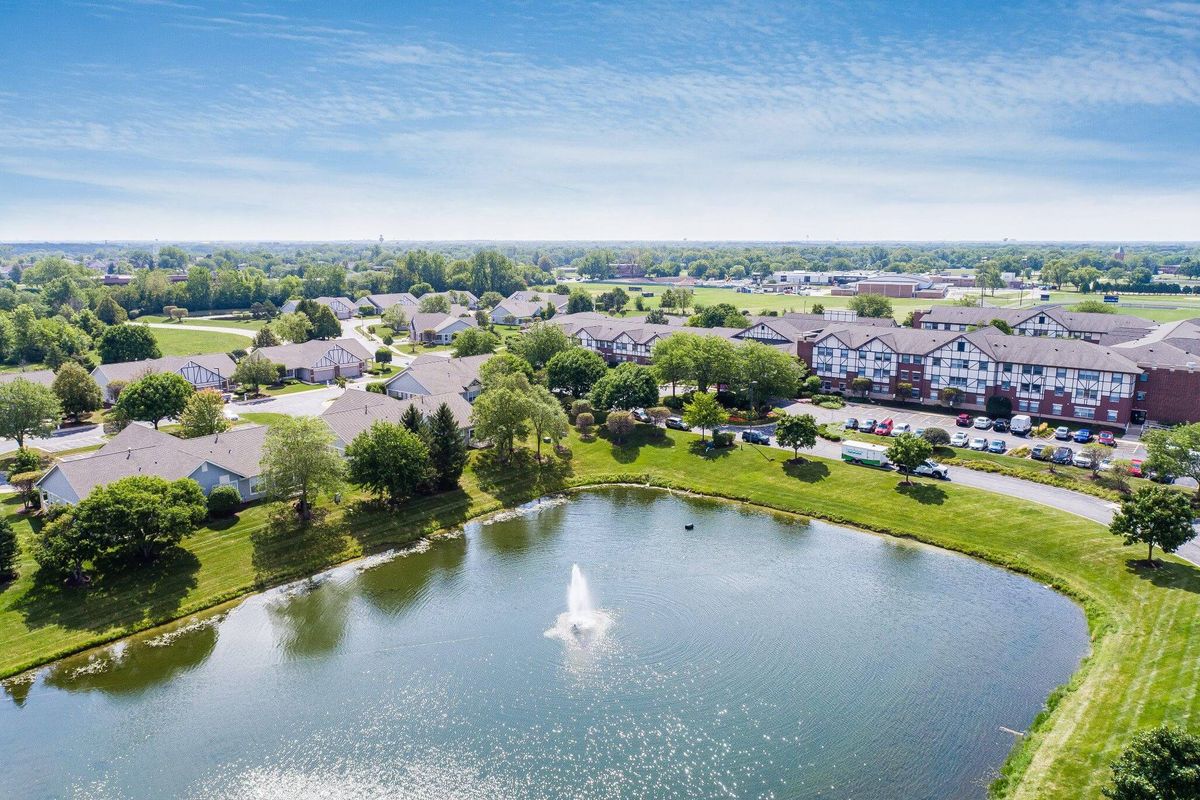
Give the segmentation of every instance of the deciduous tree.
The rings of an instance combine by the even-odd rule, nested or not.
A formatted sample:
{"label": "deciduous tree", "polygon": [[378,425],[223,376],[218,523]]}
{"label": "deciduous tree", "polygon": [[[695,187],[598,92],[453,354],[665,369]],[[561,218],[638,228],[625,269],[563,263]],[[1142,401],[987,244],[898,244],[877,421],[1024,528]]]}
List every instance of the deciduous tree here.
{"label": "deciduous tree", "polygon": [[301,343],[309,340],[312,335],[313,325],[308,316],[297,312],[288,312],[280,315],[271,325],[279,336],[291,343]]}
{"label": "deciduous tree", "polygon": [[572,347],[553,355],[546,364],[547,383],[552,390],[566,393],[574,397],[582,397],[590,392],[595,383],[607,373],[608,369],[603,359],[598,354],[580,347]]}
{"label": "deciduous tree", "polygon": [[453,349],[453,356],[461,358],[470,356],[494,353],[499,343],[499,339],[493,334],[485,330],[472,327],[455,334],[452,341]]}
{"label": "deciduous tree", "polygon": [[854,311],[861,317],[880,318],[891,317],[893,313],[893,308],[890,300],[883,295],[868,293],[852,297],[848,304],[849,308]]}
{"label": "deciduous tree", "polygon": [[272,347],[279,346],[281,342],[271,325],[265,325],[258,331],[257,331],[253,340],[253,346],[257,348]]}
{"label": "deciduous tree", "polygon": [[1146,466],[1150,470],[1163,474],[1168,474],[1180,477],[1190,477],[1198,481],[1197,496],[1200,497],[1200,423],[1193,423],[1168,429],[1157,429],[1148,431],[1143,435],[1142,440],[1146,447],[1148,456]]}
{"label": "deciduous tree", "polygon": [[892,439],[887,448],[887,456],[890,461],[900,467],[905,476],[905,483],[911,485],[911,476],[913,471],[931,457],[933,453],[933,446],[925,439],[910,433],[903,433]]}
{"label": "deciduous tree", "polygon": [[418,489],[432,477],[429,449],[420,436],[401,424],[377,421],[367,430],[357,436],[346,449],[349,479],[353,483],[361,486],[386,499],[390,504],[395,505],[417,493]]}
{"label": "deciduous tree", "polygon": [[623,410],[610,411],[605,420],[605,426],[616,442],[622,443],[629,434],[634,430],[636,423],[631,412]]}
{"label": "deciduous tree", "polygon": [[56,430],[61,420],[61,404],[56,394],[49,388],[22,378],[17,378],[10,382],[0,385],[0,438],[10,438],[15,440],[19,448],[23,448],[26,437],[33,436],[49,436]]}
{"label": "deciduous tree", "polygon": [[312,518],[312,505],[322,492],[331,493],[338,491],[344,483],[344,463],[334,449],[333,434],[325,423],[315,417],[289,417],[271,426],[265,439],[262,460],[262,476],[267,494],[274,499],[282,501],[295,501],[299,517],[306,521]]}
{"label": "deciduous tree", "polygon": [[228,430],[232,423],[224,414],[224,401],[220,392],[213,389],[205,389],[191,393],[179,418],[184,438],[193,438],[212,435]]}
{"label": "deciduous tree", "polygon": [[528,397],[528,411],[530,423],[537,441],[536,448],[536,457],[540,461],[540,449],[544,437],[548,437],[556,443],[566,435],[569,427],[567,417],[558,399],[545,388],[541,386],[533,386]]}
{"label": "deciduous tree", "polygon": [[1148,547],[1147,565],[1154,566],[1153,553],[1155,545],[1167,553],[1173,553],[1181,546],[1195,537],[1196,533],[1192,525],[1193,513],[1187,497],[1181,492],[1162,486],[1144,486],[1136,490],[1133,495],[1124,499],[1110,526],[1111,534],[1125,537],[1125,545],[1144,544]]}
{"label": "deciduous tree", "polygon": [[1113,784],[1102,788],[1102,794],[1111,800],[1187,800],[1200,797],[1200,736],[1168,724],[1138,734],[1123,753],[1111,766]]}
{"label": "deciduous tree", "polygon": [[814,417],[809,414],[792,415],[783,413],[776,426],[776,436],[779,443],[786,447],[792,447],[794,451],[794,458],[798,459],[799,448],[810,448],[816,445],[818,427]]}
{"label": "deciduous tree", "polygon": [[537,322],[530,326],[515,340],[510,340],[509,349],[526,360],[536,369],[542,369],[555,354],[568,350],[572,345],[571,340],[559,326],[542,322]]}
{"label": "deciduous tree", "polygon": [[683,406],[683,420],[689,427],[701,429],[702,436],[701,441],[705,439],[706,431],[715,429],[728,421],[729,414],[720,404],[714,395],[706,392],[695,392],[691,400]]}
{"label": "deciduous tree", "polygon": [[180,416],[194,391],[192,384],[175,372],[151,373],[128,385],[121,393],[116,405],[117,412],[128,420],[151,421],[156,430],[161,420]]}
{"label": "deciduous tree", "polygon": [[80,538],[103,543],[105,550],[148,561],[177,544],[183,536],[194,530],[207,516],[207,506],[202,490],[194,480],[183,478],[172,481],[153,475],[138,475],[123,478],[93,490],[74,510],[72,524]]}
{"label": "deciduous tree", "polygon": [[74,362],[66,362],[59,368],[52,385],[53,392],[58,396],[63,412],[69,415],[77,421],[90,412],[98,410],[103,404],[102,394],[98,385],[86,369]]}
{"label": "deciduous tree", "polygon": [[272,384],[278,379],[279,371],[277,365],[273,363],[265,356],[256,352],[245,357],[238,363],[231,378],[236,383],[249,389],[250,393],[257,393],[261,385]]}
{"label": "deciduous tree", "polygon": [[472,409],[472,424],[477,435],[481,438],[490,440],[495,447],[501,461],[507,461],[512,455],[515,439],[527,436],[529,432],[529,407],[526,382],[524,390],[502,383],[487,389],[477,398]]}
{"label": "deciduous tree", "polygon": [[115,363],[157,358],[161,357],[161,352],[151,330],[147,327],[125,323],[112,325],[103,332],[97,344],[102,363]]}
{"label": "deciduous tree", "polygon": [[653,372],[650,368],[628,362],[620,365],[603,376],[594,384],[589,399],[594,408],[606,411],[613,409],[629,410],[658,404],[658,385]]}

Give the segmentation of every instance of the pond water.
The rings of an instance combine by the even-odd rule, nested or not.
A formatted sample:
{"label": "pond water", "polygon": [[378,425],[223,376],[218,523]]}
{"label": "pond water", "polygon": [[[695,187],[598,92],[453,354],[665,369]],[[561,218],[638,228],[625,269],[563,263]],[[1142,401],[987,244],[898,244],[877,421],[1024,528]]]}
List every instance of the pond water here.
{"label": "pond water", "polygon": [[[59,663],[23,683],[9,683],[0,704],[0,748],[6,762],[0,796],[26,798],[698,798],[979,798],[1015,741],[1002,727],[1024,730],[1053,688],[1068,679],[1089,647],[1083,613],[1071,602],[1035,582],[956,554],[814,522],[807,524],[726,504],[637,489],[609,489],[535,507],[389,560],[376,558],[248,599],[234,608]],[[547,635],[565,609],[572,565],[579,564],[606,624],[578,639]]]}

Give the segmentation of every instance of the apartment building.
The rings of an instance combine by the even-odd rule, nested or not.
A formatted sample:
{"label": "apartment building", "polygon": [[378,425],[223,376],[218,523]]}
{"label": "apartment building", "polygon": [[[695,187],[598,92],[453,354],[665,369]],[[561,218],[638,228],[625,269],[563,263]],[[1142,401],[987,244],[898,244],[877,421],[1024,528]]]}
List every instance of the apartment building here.
{"label": "apartment building", "polygon": [[1130,421],[1135,385],[1142,371],[1136,361],[1111,348],[1067,338],[1054,341],[1021,336],[1008,336],[991,327],[968,332],[912,329],[879,330],[857,325],[830,327],[800,345],[800,354],[822,380],[824,390],[852,393],[854,379],[861,376],[871,379],[870,396],[895,397],[905,388],[909,399],[930,404],[940,403],[945,388],[960,390],[959,407],[983,410],[988,397],[998,395],[1010,398],[1014,412],[1049,418],[1097,421],[1122,426]]}
{"label": "apartment building", "polygon": [[1025,309],[978,307],[942,306],[914,313],[914,326],[924,330],[963,331],[989,325],[994,320],[1000,320],[1008,324],[1016,335],[1056,338],[1076,338],[1098,343],[1139,338],[1155,328],[1156,322],[1128,315],[1066,311],[1062,306],[1041,305]]}

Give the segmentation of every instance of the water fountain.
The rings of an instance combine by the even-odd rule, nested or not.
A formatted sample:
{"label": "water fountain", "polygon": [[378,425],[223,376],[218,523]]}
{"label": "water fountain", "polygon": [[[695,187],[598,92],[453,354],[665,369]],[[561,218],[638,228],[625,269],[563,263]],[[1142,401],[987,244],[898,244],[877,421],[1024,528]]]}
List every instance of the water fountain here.
{"label": "water fountain", "polygon": [[573,642],[580,642],[597,639],[606,631],[611,622],[611,618],[607,613],[596,609],[585,577],[577,564],[572,564],[571,577],[567,593],[567,611],[558,616],[554,627],[545,632],[546,636]]}

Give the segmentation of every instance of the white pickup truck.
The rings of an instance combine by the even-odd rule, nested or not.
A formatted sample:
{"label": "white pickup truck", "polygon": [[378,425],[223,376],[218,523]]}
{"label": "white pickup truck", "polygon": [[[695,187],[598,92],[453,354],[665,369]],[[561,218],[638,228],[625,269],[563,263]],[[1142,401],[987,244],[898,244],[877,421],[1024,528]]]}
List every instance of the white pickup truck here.
{"label": "white pickup truck", "polygon": [[[949,473],[948,468],[928,458],[913,471],[913,475],[936,478],[942,480],[949,480]],[[902,467],[900,472],[904,472]]]}

